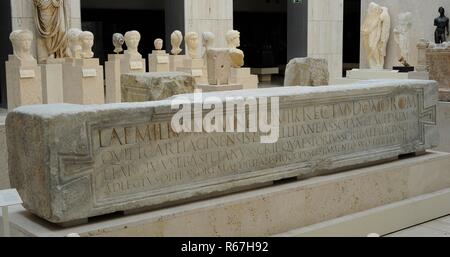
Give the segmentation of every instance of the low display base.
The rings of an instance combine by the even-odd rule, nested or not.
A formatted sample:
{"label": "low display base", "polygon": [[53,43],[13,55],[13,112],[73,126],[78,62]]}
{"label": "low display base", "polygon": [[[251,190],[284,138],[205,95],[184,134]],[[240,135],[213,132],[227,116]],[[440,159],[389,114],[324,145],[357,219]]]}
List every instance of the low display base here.
{"label": "low display base", "polygon": [[[14,236],[56,237],[76,233],[83,237],[96,236],[263,236],[278,235],[317,224],[342,218],[349,222],[353,220],[357,223],[361,212],[373,212],[374,208],[387,208],[403,201],[412,201],[421,196],[430,199],[430,194],[450,189],[450,153],[430,152],[421,156],[402,159],[388,163],[332,175],[317,177],[298,182],[281,181],[270,187],[211,199],[161,210],[128,216],[115,214],[92,219],[89,224],[69,228],[61,228],[36,217],[19,206],[10,208],[11,231]],[[399,209],[402,219],[397,219],[398,224],[391,229],[399,230],[423,222],[426,215],[412,209]],[[436,194],[435,201],[428,201],[427,214],[431,218],[449,214],[448,198],[440,198],[442,194]],[[343,226],[346,231],[320,235],[348,235],[355,226]],[[381,226],[377,220],[367,220],[371,227]],[[365,231],[352,234],[364,236]],[[381,231],[383,234],[393,232],[388,230]]]}
{"label": "low display base", "polygon": [[415,67],[411,66],[408,67],[404,66],[395,66],[394,65],[393,70],[399,71],[401,73],[406,73],[415,71]]}

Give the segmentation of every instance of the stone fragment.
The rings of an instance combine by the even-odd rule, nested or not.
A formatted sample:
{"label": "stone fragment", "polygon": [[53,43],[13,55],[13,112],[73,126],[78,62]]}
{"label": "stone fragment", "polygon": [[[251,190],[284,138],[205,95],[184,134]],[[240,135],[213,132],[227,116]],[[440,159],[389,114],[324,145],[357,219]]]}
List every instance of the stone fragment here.
{"label": "stone fragment", "polygon": [[[89,217],[141,208],[155,208],[227,192],[254,187],[268,182],[297,177],[301,179],[338,172],[357,166],[368,165],[396,158],[400,155],[425,151],[437,145],[439,138],[436,116],[438,92],[436,83],[432,81],[414,80],[380,80],[333,87],[310,88],[302,87],[291,87],[211,93],[203,94],[203,99],[214,97],[216,105],[231,97],[256,98],[260,102],[268,96],[272,103],[280,102],[279,113],[278,141],[272,144],[264,144],[260,142],[265,133],[254,132],[214,133],[175,133],[171,125],[172,120],[179,110],[172,109],[172,101],[83,106],[77,105],[42,105],[21,107],[8,114],[6,124],[11,186],[18,189],[24,203],[24,207],[33,213],[53,223],[65,223],[74,224]],[[192,95],[183,95],[184,99],[196,99]],[[276,104],[269,109],[276,109]]]}
{"label": "stone fragment", "polygon": [[148,73],[143,73],[123,74],[121,77],[121,82],[122,102],[139,102],[163,100],[175,95],[190,93],[194,92],[195,81],[193,77],[185,73],[179,72],[164,72],[166,73],[158,72],[152,72]]}
{"label": "stone fragment", "polygon": [[207,61],[208,83],[211,85],[225,85],[229,83],[230,77],[230,70],[231,66],[229,52],[227,48],[212,48],[207,50]]}
{"label": "stone fragment", "polygon": [[326,59],[320,58],[311,58],[295,58],[291,60],[288,64],[286,68],[284,86],[323,86],[329,84],[329,77],[328,64]]}

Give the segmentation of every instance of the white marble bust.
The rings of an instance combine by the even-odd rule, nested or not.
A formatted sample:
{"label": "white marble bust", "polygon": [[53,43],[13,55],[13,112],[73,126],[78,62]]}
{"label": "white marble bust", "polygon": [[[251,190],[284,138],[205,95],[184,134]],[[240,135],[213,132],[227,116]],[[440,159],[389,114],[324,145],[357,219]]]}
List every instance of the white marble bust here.
{"label": "white marble bust", "polygon": [[92,58],[94,57],[94,53],[92,52],[92,48],[94,44],[94,36],[92,32],[88,31],[84,31],[80,33],[79,37],[81,44],[82,49],[81,54],[81,58],[86,59]]}
{"label": "white marble bust", "polygon": [[412,13],[410,12],[406,12],[404,13],[400,13],[398,16],[399,24],[395,27],[394,31],[394,35],[395,41],[397,44],[400,50],[400,59],[404,58],[405,62],[409,60],[410,36],[410,32],[412,25]]}
{"label": "white marble bust", "polygon": [[14,56],[16,56],[19,60],[24,61],[29,61],[33,62],[36,61],[31,52],[33,37],[33,35],[31,31],[27,30],[15,30],[17,31],[13,31],[10,35],[10,40],[13,46]]}
{"label": "white marble bust", "polygon": [[80,29],[76,28],[71,28],[68,32],[68,56],[72,58],[81,58],[81,54],[82,50],[81,42],[79,37],[82,32]]}
{"label": "white marble bust", "polygon": [[205,58],[206,60],[207,50],[214,46],[215,36],[212,32],[203,32],[202,35],[202,39],[203,51],[204,51],[202,55],[204,59]]}
{"label": "white marble bust", "polygon": [[232,67],[235,68],[239,68],[243,66],[244,64],[244,54],[242,50],[238,49],[240,45],[240,32],[236,30],[231,30],[226,33],[226,39],[229,50],[231,61]]}
{"label": "white marble bust", "polygon": [[162,50],[163,46],[163,40],[159,38],[156,38],[154,42],[155,50]]}
{"label": "white marble bust", "polygon": [[390,18],[388,9],[373,2],[369,4],[369,5],[363,25],[361,30],[363,37],[364,47],[369,65],[370,69],[383,69],[387,50],[387,44],[389,39],[390,33]]}
{"label": "white marble bust", "polygon": [[130,57],[137,59],[143,58],[142,57],[142,56],[138,51],[139,44],[141,37],[140,33],[138,31],[134,30],[126,32],[125,36],[125,41],[127,48],[128,49],[124,52],[129,55],[130,55]]}
{"label": "white marble bust", "polygon": [[122,52],[123,52],[123,45],[125,41],[124,36],[120,33],[114,33],[113,35],[113,39],[112,39],[114,47],[115,47],[114,52],[114,53],[119,54]]}
{"label": "white marble bust", "polygon": [[179,55],[182,51],[182,49],[180,47],[183,40],[183,36],[181,32],[182,31],[176,30],[171,35],[171,42],[172,48],[171,53],[174,55]]}
{"label": "white marble bust", "polygon": [[187,33],[186,33],[185,37],[187,48],[188,55],[193,59],[195,59],[199,58],[198,48],[199,46],[199,37],[197,33],[195,32],[189,32]]}

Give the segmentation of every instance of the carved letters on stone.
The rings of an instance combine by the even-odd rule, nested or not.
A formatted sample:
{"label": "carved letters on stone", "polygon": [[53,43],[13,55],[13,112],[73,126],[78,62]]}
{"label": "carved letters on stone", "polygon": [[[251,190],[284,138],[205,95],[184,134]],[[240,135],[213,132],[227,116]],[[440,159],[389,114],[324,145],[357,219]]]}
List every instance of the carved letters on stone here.
{"label": "carved letters on stone", "polygon": [[[13,145],[8,156],[12,162],[11,178],[12,186],[19,188],[26,208],[55,224],[118,211],[157,205],[270,181],[295,177],[304,178],[328,173],[348,167],[392,158],[400,155],[428,149],[436,145],[438,140],[436,121],[437,84],[430,81],[374,81],[341,87],[261,89],[247,92],[252,95],[280,96],[280,138],[276,144],[261,144],[259,133],[174,133],[169,125],[175,111],[170,109],[170,101],[143,103],[139,106],[123,104],[116,107],[72,106],[65,105],[55,106],[56,112],[48,113],[48,108],[40,107],[36,108],[22,107],[9,114],[7,121],[8,145]],[[223,100],[227,96],[240,96],[243,92],[224,92],[213,94]],[[27,142],[32,145],[25,155],[23,144]],[[30,179],[36,185],[32,187],[24,187]],[[24,126],[33,128],[26,132],[20,128]],[[41,144],[32,144],[33,140],[39,140]]]}

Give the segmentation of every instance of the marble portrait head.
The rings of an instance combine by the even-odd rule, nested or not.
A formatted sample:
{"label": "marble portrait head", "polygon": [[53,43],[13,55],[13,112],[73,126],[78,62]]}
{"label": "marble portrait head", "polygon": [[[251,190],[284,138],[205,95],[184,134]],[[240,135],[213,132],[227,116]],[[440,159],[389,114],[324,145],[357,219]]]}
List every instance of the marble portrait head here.
{"label": "marble portrait head", "polygon": [[156,50],[162,50],[163,46],[163,40],[159,38],[157,38],[156,40],[155,38],[154,45]]}
{"label": "marble portrait head", "polygon": [[88,31],[84,31],[79,34],[79,38],[81,45],[82,48],[81,57],[85,59],[92,58],[94,57],[94,53],[92,52],[92,48],[94,44],[94,36],[92,32]]}
{"label": "marble portrait head", "polygon": [[33,57],[31,52],[32,48],[33,35],[31,31],[27,30],[15,30],[17,31],[13,31],[10,35],[10,40],[13,46],[14,55],[19,59],[25,61],[35,61],[35,58]]}
{"label": "marble portrait head", "polygon": [[226,40],[229,48],[238,48],[240,45],[240,32],[236,30],[231,30],[226,33]]}
{"label": "marble portrait head", "polygon": [[171,35],[171,42],[172,48],[171,52],[173,55],[177,55],[181,53],[182,51],[182,49],[180,47],[183,40],[183,36],[181,32],[182,31],[176,30]]}
{"label": "marble portrait head", "polygon": [[127,48],[127,52],[129,53],[136,54],[138,53],[138,49],[139,43],[141,39],[141,36],[139,32],[135,30],[131,31],[126,32],[125,36],[125,41]]}
{"label": "marble portrait head", "polygon": [[197,33],[195,32],[187,32],[185,36],[186,44],[188,49],[188,53],[191,58],[199,58],[198,50],[199,42],[199,37]]}
{"label": "marble portrait head", "polygon": [[81,54],[82,50],[81,42],[79,37],[82,32],[80,29],[76,28],[71,28],[68,32],[68,53],[69,57],[74,58],[81,58]]}
{"label": "marble portrait head", "polygon": [[115,48],[114,51],[114,53],[118,54],[122,52],[123,52],[123,45],[125,41],[124,36],[120,33],[114,33],[113,36],[112,41]]}
{"label": "marble portrait head", "polygon": [[202,35],[202,44],[207,50],[207,48],[211,48],[214,44],[215,39],[215,35],[211,32],[203,32]]}

